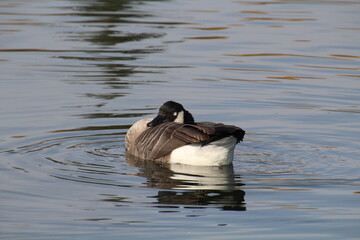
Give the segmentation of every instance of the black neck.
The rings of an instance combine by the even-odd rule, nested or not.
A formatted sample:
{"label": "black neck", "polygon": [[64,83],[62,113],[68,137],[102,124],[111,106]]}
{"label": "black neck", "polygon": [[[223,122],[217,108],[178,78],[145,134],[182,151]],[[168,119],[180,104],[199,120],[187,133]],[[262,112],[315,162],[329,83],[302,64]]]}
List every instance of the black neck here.
{"label": "black neck", "polygon": [[195,123],[194,119],[191,113],[186,110],[184,110],[184,123],[188,124],[192,124]]}

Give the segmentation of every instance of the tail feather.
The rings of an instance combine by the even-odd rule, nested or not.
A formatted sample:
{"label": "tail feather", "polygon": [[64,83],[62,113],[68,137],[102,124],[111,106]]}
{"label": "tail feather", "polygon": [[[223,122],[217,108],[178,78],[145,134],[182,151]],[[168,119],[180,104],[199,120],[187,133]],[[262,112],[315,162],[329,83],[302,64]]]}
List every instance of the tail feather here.
{"label": "tail feather", "polygon": [[232,136],[236,138],[238,143],[243,140],[245,133],[246,132],[242,129],[238,127],[229,125],[222,125],[218,126],[215,126],[215,133],[207,140],[203,142],[202,141],[202,146],[204,146],[210,143],[221,139],[227,137]]}

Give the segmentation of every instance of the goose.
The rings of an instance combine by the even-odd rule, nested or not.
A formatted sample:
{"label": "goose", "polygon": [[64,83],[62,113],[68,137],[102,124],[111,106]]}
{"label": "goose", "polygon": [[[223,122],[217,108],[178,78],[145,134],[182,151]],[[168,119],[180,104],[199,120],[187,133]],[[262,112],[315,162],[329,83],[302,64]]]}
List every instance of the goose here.
{"label": "goose", "polygon": [[149,118],[139,120],[130,127],[125,137],[126,153],[144,160],[150,160],[168,163],[172,163],[203,166],[212,166],[231,165],[233,160],[235,145],[244,139],[245,131],[236,126],[210,122],[195,122],[192,114],[188,111],[179,103],[172,101],[166,101],[160,108],[157,116],[153,119]]}

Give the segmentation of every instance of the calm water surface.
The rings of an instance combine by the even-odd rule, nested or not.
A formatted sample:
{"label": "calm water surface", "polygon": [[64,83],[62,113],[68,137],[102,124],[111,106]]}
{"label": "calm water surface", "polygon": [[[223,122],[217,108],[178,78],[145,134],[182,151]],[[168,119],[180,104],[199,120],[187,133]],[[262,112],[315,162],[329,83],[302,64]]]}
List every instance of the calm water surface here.
{"label": "calm water surface", "polygon": [[[45,1],[5,0],[0,2],[0,197],[0,239],[268,239],[359,239],[360,233],[360,44],[360,1],[284,1],[280,0],[258,1],[179,1],[121,1],[93,0]],[[245,141],[236,147],[234,166],[201,168],[177,165],[169,166],[137,161],[125,155],[124,135],[131,124],[141,118],[154,116],[160,104],[171,99],[181,102],[200,121],[223,122],[240,126],[247,131]]]}

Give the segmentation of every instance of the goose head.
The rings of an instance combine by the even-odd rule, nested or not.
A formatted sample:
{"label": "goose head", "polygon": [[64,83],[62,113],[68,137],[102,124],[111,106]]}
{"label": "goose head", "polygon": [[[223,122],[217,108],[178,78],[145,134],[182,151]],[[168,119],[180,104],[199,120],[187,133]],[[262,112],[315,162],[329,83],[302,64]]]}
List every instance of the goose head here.
{"label": "goose head", "polygon": [[157,116],[151,121],[146,125],[149,127],[153,127],[166,122],[176,122],[186,124],[192,124],[194,123],[194,119],[192,115],[187,110],[186,111],[182,105],[176,102],[172,101],[166,101],[160,108]]}

